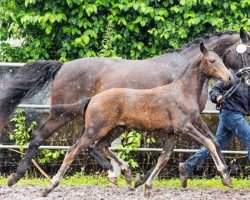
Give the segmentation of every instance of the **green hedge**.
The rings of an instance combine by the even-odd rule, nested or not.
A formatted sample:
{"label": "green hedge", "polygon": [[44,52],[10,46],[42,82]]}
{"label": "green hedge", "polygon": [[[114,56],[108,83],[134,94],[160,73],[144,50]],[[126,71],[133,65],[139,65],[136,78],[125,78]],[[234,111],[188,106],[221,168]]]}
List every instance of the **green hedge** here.
{"label": "green hedge", "polygon": [[[151,57],[155,55],[163,54],[166,50],[179,48],[184,44],[204,34],[216,31],[233,30],[238,30],[242,26],[248,31],[250,31],[250,21],[249,16],[250,4],[250,0],[167,0],[82,0],[62,0],[58,1],[52,0],[1,0],[0,9],[0,40],[5,41],[8,37],[25,39],[22,46],[18,48],[14,48],[3,42],[0,48],[0,59],[6,61],[25,62],[29,60],[48,59],[60,59],[63,61],[76,59],[81,57],[106,55],[110,56],[115,55],[124,58],[141,59]],[[109,52],[103,55],[101,52]]]}

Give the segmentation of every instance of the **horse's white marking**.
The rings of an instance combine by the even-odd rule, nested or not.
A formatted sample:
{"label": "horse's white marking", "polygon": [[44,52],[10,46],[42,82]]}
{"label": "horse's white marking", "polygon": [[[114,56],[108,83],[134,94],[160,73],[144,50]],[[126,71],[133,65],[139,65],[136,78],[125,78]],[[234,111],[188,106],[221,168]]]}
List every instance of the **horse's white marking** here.
{"label": "horse's white marking", "polygon": [[240,44],[238,45],[237,45],[236,49],[237,53],[242,54],[246,52],[247,48],[248,47],[244,44]]}

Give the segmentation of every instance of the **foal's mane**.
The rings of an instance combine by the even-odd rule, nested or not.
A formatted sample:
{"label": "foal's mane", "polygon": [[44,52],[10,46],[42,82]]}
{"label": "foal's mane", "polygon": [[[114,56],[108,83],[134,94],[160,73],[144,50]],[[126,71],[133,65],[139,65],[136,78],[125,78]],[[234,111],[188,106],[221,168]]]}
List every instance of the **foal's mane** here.
{"label": "foal's mane", "polygon": [[239,32],[233,31],[229,30],[231,31],[219,32],[207,33],[205,34],[201,37],[195,39],[190,42],[189,42],[182,47],[178,49],[171,49],[167,50],[167,53],[181,52],[181,51],[194,45],[198,45],[199,44],[203,41],[205,41],[209,39],[210,39],[215,36],[220,37],[224,35],[232,35],[237,33]]}
{"label": "foal's mane", "polygon": [[[181,72],[180,76],[180,80],[188,70],[193,62],[196,61],[196,63],[194,64],[199,65],[203,57],[202,58],[202,53],[201,52],[197,54],[193,57],[193,58],[189,60],[186,68],[183,68],[185,69]],[[198,59],[198,57],[201,57],[201,59]]]}

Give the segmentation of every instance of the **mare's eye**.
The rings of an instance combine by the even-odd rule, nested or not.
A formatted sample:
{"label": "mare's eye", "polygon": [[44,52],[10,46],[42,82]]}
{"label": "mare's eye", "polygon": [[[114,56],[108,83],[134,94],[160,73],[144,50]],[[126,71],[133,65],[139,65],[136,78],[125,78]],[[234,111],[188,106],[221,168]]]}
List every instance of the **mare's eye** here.
{"label": "mare's eye", "polygon": [[216,60],[210,60],[211,63],[215,63]]}

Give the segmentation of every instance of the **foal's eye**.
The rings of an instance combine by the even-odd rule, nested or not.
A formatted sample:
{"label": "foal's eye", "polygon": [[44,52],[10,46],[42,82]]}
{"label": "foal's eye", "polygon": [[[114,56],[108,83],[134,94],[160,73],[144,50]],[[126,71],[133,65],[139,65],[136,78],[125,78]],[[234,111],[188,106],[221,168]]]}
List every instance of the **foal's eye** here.
{"label": "foal's eye", "polygon": [[215,63],[216,60],[210,60],[211,63]]}

